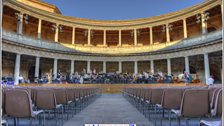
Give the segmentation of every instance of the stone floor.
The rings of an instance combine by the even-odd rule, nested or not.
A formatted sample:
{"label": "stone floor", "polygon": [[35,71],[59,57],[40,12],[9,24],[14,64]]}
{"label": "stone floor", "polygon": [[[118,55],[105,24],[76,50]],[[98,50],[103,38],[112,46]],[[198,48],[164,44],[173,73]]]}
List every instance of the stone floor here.
{"label": "stone floor", "polygon": [[142,114],[133,106],[120,94],[112,94],[106,95],[106,94],[96,99],[96,100],[83,110],[72,118],[66,122],[65,122],[63,126],[84,126],[84,124],[137,124],[137,126],[153,126],[153,124],[145,118],[143,114]]}

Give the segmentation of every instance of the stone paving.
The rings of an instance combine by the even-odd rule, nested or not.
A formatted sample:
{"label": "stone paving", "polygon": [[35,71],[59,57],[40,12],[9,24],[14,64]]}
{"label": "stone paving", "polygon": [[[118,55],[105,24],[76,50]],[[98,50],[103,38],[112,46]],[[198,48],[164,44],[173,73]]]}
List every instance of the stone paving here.
{"label": "stone paving", "polygon": [[105,94],[98,98],[91,104],[79,113],[72,118],[66,122],[65,122],[63,126],[84,126],[84,124],[133,124],[137,124],[137,126],[153,126],[153,124],[145,118],[143,114],[142,114],[133,106],[120,94]]}

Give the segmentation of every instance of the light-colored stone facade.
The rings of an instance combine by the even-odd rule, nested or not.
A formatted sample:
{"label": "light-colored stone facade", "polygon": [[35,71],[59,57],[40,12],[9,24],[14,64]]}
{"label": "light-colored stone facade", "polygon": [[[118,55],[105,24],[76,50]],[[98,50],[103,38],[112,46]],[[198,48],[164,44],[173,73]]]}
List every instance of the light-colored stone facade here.
{"label": "light-colored stone facade", "polygon": [[[73,73],[77,70],[81,71],[84,67],[89,72],[95,67],[98,71],[109,72],[115,71],[124,72],[128,71],[134,73],[143,72],[145,67],[149,71],[157,72],[155,61],[159,60],[165,60],[165,71],[170,75],[172,72],[172,60],[176,58],[183,58],[185,64],[184,68],[189,71],[189,56],[201,55],[204,56],[204,70],[200,70],[201,78],[203,82],[210,76],[209,65],[209,58],[208,54],[211,53],[222,51],[222,11],[221,0],[216,0],[206,1],[200,4],[175,12],[154,17],[131,20],[108,21],[83,19],[64,16],[60,14],[47,12],[33,7],[17,1],[10,1],[4,0],[3,4],[5,8],[3,12],[3,40],[2,47],[3,51],[16,54],[15,59],[15,67],[6,70],[10,73],[14,73],[16,79],[21,72],[27,72],[19,69],[21,57],[25,55],[35,57],[35,63],[31,62],[35,67],[35,76],[39,76],[39,69],[52,74],[56,74],[59,69],[65,72]],[[47,68],[43,67],[44,58],[53,59]],[[200,18],[199,24],[194,18],[199,14]],[[211,13],[210,18],[206,20],[206,12]],[[28,23],[24,22],[27,14],[29,18]],[[174,26],[173,31],[168,28],[172,25]],[[32,65],[28,65],[23,68],[27,69]],[[175,72],[180,73],[181,70]],[[18,21],[15,22],[15,17]]]}

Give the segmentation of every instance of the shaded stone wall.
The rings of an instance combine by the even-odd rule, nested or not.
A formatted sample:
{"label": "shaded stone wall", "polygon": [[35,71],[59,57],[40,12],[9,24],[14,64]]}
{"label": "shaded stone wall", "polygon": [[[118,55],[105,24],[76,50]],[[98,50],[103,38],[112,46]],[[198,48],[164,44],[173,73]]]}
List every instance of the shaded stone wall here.
{"label": "shaded stone wall", "polygon": [[138,61],[138,71],[139,73],[146,72],[151,72],[150,65],[150,61]]}
{"label": "shaded stone wall", "polygon": [[115,72],[119,70],[118,62],[106,62],[106,72]]}
{"label": "shaded stone wall", "polygon": [[87,62],[85,61],[75,61],[74,65],[75,63],[75,70],[73,71],[80,73],[82,73],[84,68],[87,73]]}
{"label": "shaded stone wall", "polygon": [[32,79],[34,78],[35,68],[35,57],[31,56],[23,55],[21,55],[20,68],[20,76],[21,74],[24,78],[25,79]]}
{"label": "shaded stone wall", "polygon": [[154,60],[154,73],[158,73],[158,71],[160,71],[164,73],[164,74],[167,73],[167,60],[165,59],[161,59],[163,60]]}
{"label": "shaded stone wall", "polygon": [[185,70],[185,58],[183,57],[179,57],[181,58],[175,58],[171,59],[171,72],[173,75],[177,75],[182,74]]}
{"label": "shaded stone wall", "polygon": [[15,61],[16,59],[16,54],[11,53],[7,52],[2,52],[2,75],[3,77],[6,76],[14,77]]}
{"label": "shaded stone wall", "polygon": [[134,62],[122,62],[122,73],[134,73]]}
{"label": "shaded stone wall", "polygon": [[53,68],[54,60],[49,58],[40,58],[40,63],[41,75],[44,76],[47,74],[50,75],[51,74],[52,76],[53,72]]}
{"label": "shaded stone wall", "polygon": [[100,62],[92,61],[90,65],[91,70],[93,71],[95,69],[97,73],[100,72],[104,71],[103,70],[103,62]]}

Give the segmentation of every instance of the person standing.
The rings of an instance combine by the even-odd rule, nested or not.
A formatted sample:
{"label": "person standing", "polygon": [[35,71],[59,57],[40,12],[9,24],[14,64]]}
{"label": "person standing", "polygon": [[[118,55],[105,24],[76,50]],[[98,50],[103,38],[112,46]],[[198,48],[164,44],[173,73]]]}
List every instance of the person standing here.
{"label": "person standing", "polygon": [[212,75],[208,78],[208,86],[212,86],[214,83],[214,79]]}

